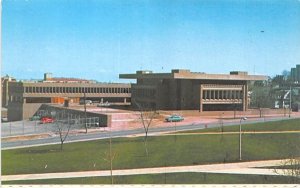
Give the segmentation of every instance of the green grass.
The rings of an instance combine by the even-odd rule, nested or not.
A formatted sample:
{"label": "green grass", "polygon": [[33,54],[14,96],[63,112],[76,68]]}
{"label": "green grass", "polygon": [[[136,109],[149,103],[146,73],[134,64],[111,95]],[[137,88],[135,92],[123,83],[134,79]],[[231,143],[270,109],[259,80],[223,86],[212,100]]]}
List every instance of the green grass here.
{"label": "green grass", "polygon": [[[246,122],[248,121],[242,121],[242,131],[294,131],[292,130],[299,131],[300,129],[300,119],[292,119],[290,120],[285,120],[270,122],[264,122],[252,124],[247,124]],[[221,127],[215,127],[216,128],[211,128],[196,130],[186,131],[180,132],[182,133],[201,132],[220,132],[222,131]],[[239,131],[239,126],[237,125],[234,125],[230,126],[225,126],[223,127],[223,131],[226,132]],[[220,121],[220,126],[221,126],[221,122]]]}
{"label": "green grass", "polygon": [[[279,184],[300,183],[299,178],[295,178],[279,176],[250,175],[226,174],[220,174],[198,173],[169,173],[167,174],[159,174],[141,175],[119,176],[114,176],[114,184]],[[85,178],[78,178],[56,179],[33,180],[11,181],[5,181],[1,184],[111,184],[111,177],[87,177]]]}
{"label": "green grass", "polygon": [[[113,150],[116,154],[113,164],[115,169],[151,167],[165,166],[186,165],[215,163],[222,162],[235,162],[238,158],[238,135],[191,135],[189,136],[176,136],[176,143],[174,136],[150,137],[148,143],[149,157],[145,155],[142,138],[123,138],[113,139]],[[40,173],[91,170],[100,170],[109,169],[109,165],[103,158],[108,150],[108,145],[107,140],[94,141],[65,144],[63,153],[59,149],[59,145],[45,146],[2,151],[2,175],[13,174]],[[243,135],[243,160],[253,160],[276,159],[285,158],[289,156],[299,156],[300,152],[296,146],[300,144],[299,134],[266,134],[262,135]]]}
{"label": "green grass", "polygon": [[[148,143],[149,157],[146,156],[143,141],[143,137],[131,138],[120,138],[112,139],[113,147],[113,151],[116,155],[113,163],[114,169],[123,169],[166,166],[189,165],[214,163],[233,162],[238,161],[238,155],[239,139],[238,135],[180,135],[175,136],[171,135],[170,136],[152,137],[148,137]],[[108,140],[91,141],[64,144],[64,151],[59,151],[60,145],[53,145],[19,149],[7,150],[2,150],[2,175],[37,173],[64,172],[94,170],[104,170],[109,169],[109,163],[104,160],[109,149]],[[248,134],[242,136],[243,144],[243,148],[242,152],[244,161],[274,159],[286,158],[290,156],[300,156],[300,151],[298,147],[300,144],[299,134]],[[274,129],[278,126],[283,126],[283,124],[273,125]],[[290,121],[284,121],[287,128]],[[291,124],[295,124],[294,120],[290,120]]]}

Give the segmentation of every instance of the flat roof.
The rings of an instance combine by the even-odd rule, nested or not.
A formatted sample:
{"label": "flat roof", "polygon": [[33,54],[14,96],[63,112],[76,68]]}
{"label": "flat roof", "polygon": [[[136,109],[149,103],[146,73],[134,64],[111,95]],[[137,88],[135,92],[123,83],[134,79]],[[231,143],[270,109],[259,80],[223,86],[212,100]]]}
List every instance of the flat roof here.
{"label": "flat roof", "polygon": [[42,87],[131,87],[131,84],[127,83],[88,83],[70,82],[32,82],[34,83],[26,82],[12,82],[11,84],[15,86],[17,85],[21,86],[25,86]]}
{"label": "flat roof", "polygon": [[234,80],[251,81],[266,80],[268,77],[264,75],[250,75],[249,76],[247,72],[237,71],[233,71],[229,73],[231,74],[209,74],[198,72],[190,72],[190,70],[177,69],[173,69],[171,73],[154,73],[151,71],[138,71],[134,74],[119,74],[119,78],[124,79],[139,79],[143,78],[150,79],[187,79],[208,80]]}

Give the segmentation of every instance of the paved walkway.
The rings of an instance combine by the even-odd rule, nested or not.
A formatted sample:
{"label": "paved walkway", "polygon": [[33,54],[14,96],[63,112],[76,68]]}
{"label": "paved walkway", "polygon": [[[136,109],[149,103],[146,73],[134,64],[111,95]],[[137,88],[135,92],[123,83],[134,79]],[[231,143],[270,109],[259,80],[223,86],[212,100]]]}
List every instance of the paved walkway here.
{"label": "paved walkway", "polygon": [[[167,136],[174,135],[178,136],[185,135],[213,135],[232,134],[239,134],[239,132],[238,131],[222,132],[182,132],[180,131],[175,133],[174,131],[167,131],[169,132],[152,133],[148,133],[148,136]],[[298,134],[300,133],[300,130],[297,130],[293,131],[242,131],[242,134],[289,134],[293,133]],[[127,136],[128,137],[138,137],[146,135],[143,133],[139,134],[135,134]]]}
{"label": "paved walkway", "polygon": [[[258,167],[279,166],[283,160],[269,160],[267,161],[257,161],[247,162],[229,163],[215,164],[203,165],[183,166],[165,167],[147,168],[131,169],[117,170],[113,170],[113,176],[129,175],[150,174],[170,173],[185,172],[193,172],[214,173],[237,174],[247,174],[270,175],[277,175],[273,169],[261,168],[255,168]],[[3,176],[1,177],[2,181],[23,180],[47,179],[64,178],[90,177],[101,176],[110,176],[110,170],[105,170],[103,171],[91,171],[71,172],[53,173],[33,174],[11,175]]]}
{"label": "paved walkway", "polygon": [[[239,134],[239,131],[232,131],[230,132],[196,132],[186,133],[182,132],[174,133],[175,132],[170,133],[166,133],[163,135],[207,135],[230,134]],[[300,130],[296,130],[294,131],[242,131],[242,134],[285,134],[296,133],[300,133]],[[161,136],[160,134],[159,136]]]}

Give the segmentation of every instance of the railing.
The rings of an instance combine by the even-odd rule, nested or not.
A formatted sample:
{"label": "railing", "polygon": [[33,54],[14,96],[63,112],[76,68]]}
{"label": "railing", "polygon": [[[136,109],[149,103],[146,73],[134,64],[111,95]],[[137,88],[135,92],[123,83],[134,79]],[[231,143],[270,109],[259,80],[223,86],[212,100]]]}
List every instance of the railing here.
{"label": "railing", "polygon": [[80,131],[85,130],[85,125],[86,123],[88,129],[92,129],[93,128],[98,129],[105,130],[105,127],[100,127],[102,126],[100,120],[99,122],[99,117],[92,117],[84,118],[82,117],[72,118],[57,119],[52,123],[42,123],[40,120],[32,121],[27,120],[14,122],[1,123],[1,134],[2,138],[13,136],[33,135],[50,134],[56,134],[58,131],[58,124],[61,124],[70,125],[70,131]]}

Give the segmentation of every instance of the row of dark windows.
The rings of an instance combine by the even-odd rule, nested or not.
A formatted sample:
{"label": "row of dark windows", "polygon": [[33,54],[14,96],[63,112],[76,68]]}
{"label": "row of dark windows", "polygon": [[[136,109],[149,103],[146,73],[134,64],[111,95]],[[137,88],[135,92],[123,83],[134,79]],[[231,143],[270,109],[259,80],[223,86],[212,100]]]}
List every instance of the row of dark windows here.
{"label": "row of dark windows", "polygon": [[204,89],[202,98],[205,99],[242,99],[243,97],[243,91],[231,90],[205,90]]}
{"label": "row of dark windows", "polygon": [[102,87],[104,88],[96,87],[97,88],[91,87],[25,87],[24,90],[25,93],[114,93],[118,94],[123,93],[129,93],[131,92],[131,88],[112,88]]}

